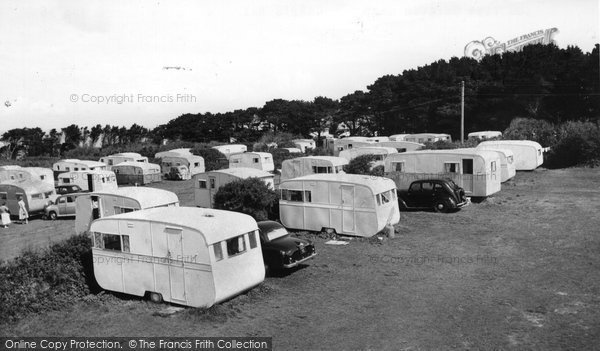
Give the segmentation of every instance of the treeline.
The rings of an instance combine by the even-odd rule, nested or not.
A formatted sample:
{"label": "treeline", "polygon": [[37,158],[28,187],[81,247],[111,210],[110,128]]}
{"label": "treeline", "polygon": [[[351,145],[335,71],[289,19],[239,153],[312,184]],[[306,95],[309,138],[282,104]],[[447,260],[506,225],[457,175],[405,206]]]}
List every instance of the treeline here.
{"label": "treeline", "polygon": [[389,135],[399,133],[430,132],[449,133],[455,140],[460,136],[461,82],[465,83],[465,131],[505,130],[514,118],[528,118],[556,125],[569,121],[589,122],[598,125],[600,111],[599,44],[588,54],[575,47],[561,49],[554,45],[539,45],[525,46],[524,51],[484,57],[480,62],[467,58],[453,58],[448,61],[443,60],[396,75],[387,75],[378,79],[364,91],[356,91],[336,100],[320,96],[310,101],[273,99],[259,108],[255,107],[223,113],[184,114],[152,130],[134,124],[130,128],[98,125],[90,128],[73,125],[46,133],[38,128],[13,129],[3,134],[3,140],[9,144],[2,150],[13,157],[19,149],[31,156],[59,156],[78,146],[117,147],[137,143],[161,144],[163,140],[200,143],[236,141],[250,145],[258,141],[266,132],[285,133],[306,137],[328,131],[333,134],[342,129],[353,135]]}

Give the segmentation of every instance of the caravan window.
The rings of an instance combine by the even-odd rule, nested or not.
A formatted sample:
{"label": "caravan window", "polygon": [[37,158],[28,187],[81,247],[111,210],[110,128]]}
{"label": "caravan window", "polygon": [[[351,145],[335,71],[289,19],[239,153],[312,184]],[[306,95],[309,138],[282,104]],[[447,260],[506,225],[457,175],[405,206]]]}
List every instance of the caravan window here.
{"label": "caravan window", "polygon": [[253,158],[253,162],[255,163],[259,163],[259,158]]}
{"label": "caravan window", "polygon": [[43,195],[40,193],[35,193],[37,194],[32,194],[31,197],[33,199],[43,199]]}
{"label": "caravan window", "polygon": [[117,214],[127,213],[135,211],[135,209],[133,208],[117,206],[115,206],[114,209],[114,213]]}
{"label": "caravan window", "polygon": [[333,173],[332,171],[332,167],[330,166],[313,166],[312,169],[313,169],[313,173],[317,174],[318,173]]}
{"label": "caravan window", "polygon": [[113,160],[111,159],[108,160],[108,165],[113,165]]}
{"label": "caravan window", "polygon": [[78,171],[80,169],[78,167],[74,167],[74,171]]}
{"label": "caravan window", "polygon": [[216,261],[219,261],[223,259],[223,256],[221,242],[217,243],[216,242],[213,246],[213,250],[215,255]]}
{"label": "caravan window", "polygon": [[491,163],[491,172],[495,172],[496,170],[496,163],[497,162],[493,161]]}
{"label": "caravan window", "polygon": [[121,242],[120,235],[108,234],[102,233],[102,243],[103,245],[99,248],[109,249],[107,250],[121,251]]}
{"label": "caravan window", "polygon": [[508,156],[507,158],[507,162],[508,164],[512,164],[513,162],[513,156]]}
{"label": "caravan window", "polygon": [[65,168],[68,173],[70,171],[70,167],[67,167]]}
{"label": "caravan window", "polygon": [[201,189],[205,189],[207,188],[207,184],[206,180],[199,180],[199,188]]}
{"label": "caravan window", "polygon": [[307,202],[311,202],[311,191],[294,190],[282,189],[281,192],[281,199],[284,200],[288,201]]}
{"label": "caravan window", "polygon": [[237,237],[226,240],[228,258],[237,255],[246,251],[246,244],[243,235]]}
{"label": "caravan window", "polygon": [[257,247],[256,231],[250,231],[252,232],[248,232],[250,248],[252,249]]}
{"label": "caravan window", "polygon": [[199,162],[195,162],[194,165],[194,167],[199,167]]}
{"label": "caravan window", "polygon": [[374,160],[377,161],[383,161],[384,157],[383,155],[375,155]]}
{"label": "caravan window", "polygon": [[399,172],[404,172],[405,170],[404,162],[392,162],[392,171]]}
{"label": "caravan window", "polygon": [[130,252],[130,248],[129,237],[128,235],[123,235],[122,238],[122,244],[123,249],[121,250],[124,252]]}
{"label": "caravan window", "polygon": [[464,159],[462,160],[463,166],[463,174],[473,174],[473,159]]}
{"label": "caravan window", "polygon": [[459,164],[457,163],[444,163],[444,169],[446,173],[459,173]]}
{"label": "caravan window", "polygon": [[236,164],[240,163],[242,161],[238,158],[232,158],[231,161],[231,163]]}
{"label": "caravan window", "polygon": [[387,191],[380,194],[381,196],[381,204],[383,204],[390,203],[392,200],[392,195],[390,191]]}
{"label": "caravan window", "polygon": [[216,179],[212,178],[210,180],[210,188],[213,189],[215,188],[215,180]]}
{"label": "caravan window", "polygon": [[0,200],[6,200],[7,198],[7,193],[0,193]]}

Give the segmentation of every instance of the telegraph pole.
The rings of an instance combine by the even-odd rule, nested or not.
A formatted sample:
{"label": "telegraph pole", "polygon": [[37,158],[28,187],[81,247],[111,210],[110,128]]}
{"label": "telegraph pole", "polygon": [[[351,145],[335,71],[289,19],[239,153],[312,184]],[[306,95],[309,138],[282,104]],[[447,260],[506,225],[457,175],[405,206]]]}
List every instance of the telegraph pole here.
{"label": "telegraph pole", "polygon": [[461,143],[464,143],[464,109],[465,99],[464,101],[465,95],[465,86],[464,81],[461,81],[461,128],[460,133]]}

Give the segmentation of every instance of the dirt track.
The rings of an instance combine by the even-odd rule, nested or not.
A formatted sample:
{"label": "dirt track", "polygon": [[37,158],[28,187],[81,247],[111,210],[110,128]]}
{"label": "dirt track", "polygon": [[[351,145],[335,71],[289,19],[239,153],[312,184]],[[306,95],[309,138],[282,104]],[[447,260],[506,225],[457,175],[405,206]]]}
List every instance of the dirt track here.
{"label": "dirt track", "polygon": [[[275,349],[388,349],[392,350],[451,349],[593,349],[600,338],[600,238],[597,231],[600,226],[600,171],[592,169],[542,170],[518,174],[514,181],[503,185],[503,191],[479,204],[474,204],[453,215],[419,212],[404,213],[395,240],[354,240],[347,246],[325,246],[325,239],[305,234],[315,240],[319,255],[306,266],[285,276],[268,278],[260,288],[220,305],[212,314],[202,315],[190,309],[166,318],[152,315],[163,307],[137,299],[114,295],[94,296],[68,310],[33,316],[14,325],[1,327],[4,335],[173,336],[273,336]],[[11,228],[14,233],[2,237],[2,255],[15,249],[6,249],[5,245],[21,246],[25,239],[33,238],[40,245],[48,239],[43,235],[47,230],[64,231],[73,222],[64,220]],[[159,186],[179,192],[182,203],[189,204],[193,196],[185,183],[165,182]],[[35,229],[34,234],[22,232],[26,229]]]}

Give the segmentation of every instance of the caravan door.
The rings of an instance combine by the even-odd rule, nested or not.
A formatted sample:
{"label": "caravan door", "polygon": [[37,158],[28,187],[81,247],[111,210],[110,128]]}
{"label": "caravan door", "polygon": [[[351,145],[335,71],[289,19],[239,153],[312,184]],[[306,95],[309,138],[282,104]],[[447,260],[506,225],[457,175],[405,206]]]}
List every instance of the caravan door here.
{"label": "caravan door", "polygon": [[179,228],[170,228],[166,227],[165,232],[167,238],[169,274],[169,280],[171,300],[175,300],[177,302],[186,302],[185,289],[185,281],[184,268],[182,244],[182,230]]}
{"label": "caravan door", "polygon": [[464,188],[465,192],[473,192],[473,184],[474,180],[473,171],[473,159],[462,159],[462,174],[463,182],[462,187]]}
{"label": "caravan door", "polygon": [[342,207],[342,231],[345,233],[354,233],[355,231],[354,201],[354,186],[350,185],[341,185]]}
{"label": "caravan door", "polygon": [[210,208],[213,208],[214,196],[218,190],[216,186],[216,177],[214,176],[209,176],[208,179],[208,184],[209,182],[208,188],[209,194]]}

